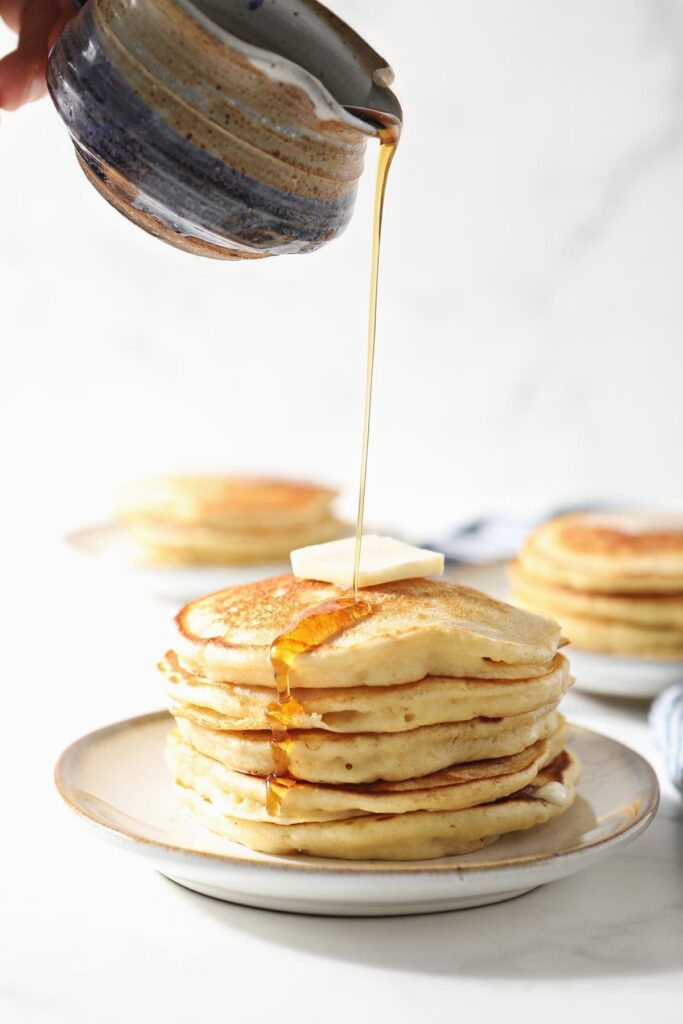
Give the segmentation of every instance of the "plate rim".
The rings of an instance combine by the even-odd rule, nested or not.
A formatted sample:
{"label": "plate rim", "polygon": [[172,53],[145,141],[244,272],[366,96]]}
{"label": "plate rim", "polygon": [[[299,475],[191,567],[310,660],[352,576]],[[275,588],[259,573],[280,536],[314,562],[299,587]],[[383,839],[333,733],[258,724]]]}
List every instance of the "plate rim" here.
{"label": "plate rim", "polygon": [[571,658],[574,654],[600,662],[605,661],[610,663],[614,666],[627,665],[629,669],[636,668],[656,668],[676,667],[683,668],[683,659],[679,658],[673,659],[660,658],[660,659],[631,654],[620,654],[616,652],[596,651],[586,648],[578,647],[572,641],[564,650],[571,664]]}
{"label": "plate rim", "polygon": [[116,827],[71,797],[64,775],[69,761],[100,739],[171,716],[165,708],[113,722],[84,734],[68,745],[61,753],[55,765],[53,777],[56,788],[63,801],[80,820],[123,845],[161,854],[182,862],[198,859],[213,864],[224,864],[246,870],[285,871],[294,874],[333,876],[347,874],[355,877],[385,875],[413,877],[455,875],[460,877],[485,876],[512,869],[516,872],[531,870],[544,863],[572,862],[598,850],[605,850],[628,839],[634,839],[651,823],[657,812],[660,800],[660,788],[657,776],[650,762],[634,749],[598,731],[569,722],[569,743],[573,734],[581,734],[601,740],[619,748],[637,761],[651,785],[650,799],[635,819],[627,822],[614,833],[591,843],[555,853],[539,853],[487,862],[455,863],[420,862],[420,867],[405,866],[405,862],[379,861],[346,861],[339,859],[310,858],[308,864],[303,860],[295,863],[267,854],[268,860],[252,860],[235,854],[193,849],[139,835],[122,827]]}
{"label": "plate rim", "polygon": [[[116,568],[136,573],[142,573],[150,577],[162,574],[169,577],[173,574],[208,573],[219,571],[265,570],[266,575],[270,572],[281,575],[289,560],[275,561],[271,559],[244,563],[209,563],[163,564],[127,562],[123,559],[111,560],[110,564]],[[125,527],[115,519],[111,519],[68,528],[61,535],[62,543],[69,553],[90,562],[101,562],[107,559],[109,555],[90,550],[84,546],[80,538],[86,538],[107,533],[115,534],[119,541],[125,541],[126,537]]]}

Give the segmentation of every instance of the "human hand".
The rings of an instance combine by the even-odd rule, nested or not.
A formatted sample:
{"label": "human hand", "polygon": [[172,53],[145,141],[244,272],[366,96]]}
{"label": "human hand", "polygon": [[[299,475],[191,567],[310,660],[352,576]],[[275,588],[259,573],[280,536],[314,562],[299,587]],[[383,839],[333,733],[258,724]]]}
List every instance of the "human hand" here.
{"label": "human hand", "polygon": [[0,60],[0,108],[12,111],[44,95],[46,91],[45,74],[48,53],[53,42],[65,23],[76,13],[70,0],[0,0],[0,16],[18,35],[17,48]]}

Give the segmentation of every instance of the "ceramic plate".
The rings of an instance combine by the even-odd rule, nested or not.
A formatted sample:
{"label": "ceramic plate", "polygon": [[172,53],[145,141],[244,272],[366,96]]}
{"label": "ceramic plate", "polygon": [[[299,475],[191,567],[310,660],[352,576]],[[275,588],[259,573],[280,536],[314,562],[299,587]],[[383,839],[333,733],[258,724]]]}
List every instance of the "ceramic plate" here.
{"label": "ceramic plate", "polygon": [[658,783],[650,765],[632,750],[597,733],[572,726],[569,743],[582,760],[583,773],[576,802],[566,814],[534,830],[510,835],[478,853],[418,862],[353,862],[296,856],[278,857],[256,853],[205,831],[176,807],[162,752],[171,721],[164,711],[113,724],[79,739],[64,752],[56,768],[56,784],[65,801],[91,828],[146,860],[167,877],[195,891],[240,904],[289,912],[361,916],[410,914],[451,910],[502,901],[587,868],[636,838],[652,820],[658,803]]}
{"label": "ceramic plate", "polygon": [[80,529],[68,534],[65,539],[69,549],[83,558],[88,558],[94,568],[108,570],[117,578],[152,596],[179,604],[183,604],[204,594],[215,592],[225,587],[290,572],[289,563],[236,566],[204,566],[172,567],[135,565],[130,559],[130,546],[124,533],[114,522]]}
{"label": "ceramic plate", "polygon": [[651,699],[668,686],[683,682],[683,662],[659,661],[579,650],[571,646],[565,652],[570,662],[573,675],[576,679],[576,688],[593,693],[618,697]]}

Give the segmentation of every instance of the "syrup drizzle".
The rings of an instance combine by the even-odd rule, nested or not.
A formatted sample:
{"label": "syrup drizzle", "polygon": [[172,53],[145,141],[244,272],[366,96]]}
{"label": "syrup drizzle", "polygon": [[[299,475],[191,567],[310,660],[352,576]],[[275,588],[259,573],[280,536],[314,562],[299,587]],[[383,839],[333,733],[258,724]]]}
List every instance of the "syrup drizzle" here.
{"label": "syrup drizzle", "polygon": [[278,695],[277,700],[269,704],[266,710],[272,729],[271,747],[274,769],[266,781],[266,808],[269,815],[276,816],[280,811],[283,794],[297,782],[289,773],[289,728],[298,716],[305,713],[303,706],[292,696],[290,674],[295,661],[300,655],[313,651],[353,624],[369,616],[372,609],[370,602],[349,595],[331,599],[306,609],[285,632],[276,638],[271,646],[270,654]]}
{"label": "syrup drizzle", "polygon": [[[278,696],[266,709],[272,730],[271,747],[274,769],[266,780],[266,811],[271,816],[278,816],[286,792],[297,784],[290,772],[289,754],[290,746],[289,728],[306,710],[291,694],[290,675],[296,658],[316,649],[353,624],[369,616],[372,610],[371,603],[359,597],[358,586],[361,555],[369,440],[377,316],[377,304],[382,223],[388,171],[396,151],[400,135],[400,123],[383,115],[379,131],[380,145],[376,180],[373,224],[364,417],[354,557],[353,593],[329,600],[305,610],[271,645],[270,654]],[[381,115],[355,108],[354,113],[375,120]]]}

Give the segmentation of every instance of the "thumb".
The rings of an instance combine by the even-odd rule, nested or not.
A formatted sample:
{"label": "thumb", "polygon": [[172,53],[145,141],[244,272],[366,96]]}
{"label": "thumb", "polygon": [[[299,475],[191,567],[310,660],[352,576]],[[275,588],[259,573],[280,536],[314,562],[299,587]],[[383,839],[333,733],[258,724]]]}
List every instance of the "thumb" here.
{"label": "thumb", "polygon": [[8,110],[15,110],[23,104],[36,99],[45,93],[45,72],[48,50],[48,39],[61,17],[59,0],[30,0],[25,9],[21,18],[17,50],[0,61],[0,106]]}

